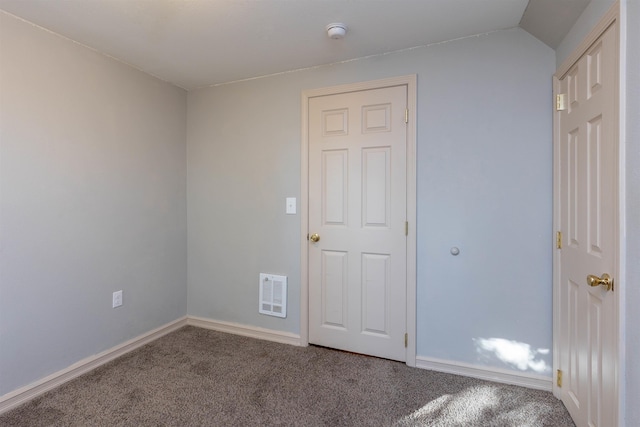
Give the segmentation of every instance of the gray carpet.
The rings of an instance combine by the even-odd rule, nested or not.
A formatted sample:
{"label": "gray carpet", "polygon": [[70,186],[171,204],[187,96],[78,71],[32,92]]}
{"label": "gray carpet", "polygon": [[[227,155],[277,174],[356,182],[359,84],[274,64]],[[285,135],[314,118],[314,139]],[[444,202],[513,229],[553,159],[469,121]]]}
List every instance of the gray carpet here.
{"label": "gray carpet", "polygon": [[565,408],[551,393],[408,367],[402,363],[311,346],[303,348],[257,340],[193,327],[185,327],[103,366],[0,416],[0,426],[381,426],[574,426]]}

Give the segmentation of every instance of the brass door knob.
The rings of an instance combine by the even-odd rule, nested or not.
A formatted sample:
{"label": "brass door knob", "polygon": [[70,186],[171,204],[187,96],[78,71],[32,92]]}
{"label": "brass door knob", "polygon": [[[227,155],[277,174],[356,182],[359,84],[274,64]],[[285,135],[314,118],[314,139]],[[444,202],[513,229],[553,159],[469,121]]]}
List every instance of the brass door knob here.
{"label": "brass door knob", "polygon": [[612,290],[613,288],[613,279],[609,275],[605,273],[600,277],[593,275],[587,275],[587,282],[589,286],[594,287],[601,286],[605,286],[607,291]]}
{"label": "brass door knob", "polygon": [[320,238],[319,234],[315,233],[308,237],[310,238],[308,239],[314,243],[318,242],[320,239]]}

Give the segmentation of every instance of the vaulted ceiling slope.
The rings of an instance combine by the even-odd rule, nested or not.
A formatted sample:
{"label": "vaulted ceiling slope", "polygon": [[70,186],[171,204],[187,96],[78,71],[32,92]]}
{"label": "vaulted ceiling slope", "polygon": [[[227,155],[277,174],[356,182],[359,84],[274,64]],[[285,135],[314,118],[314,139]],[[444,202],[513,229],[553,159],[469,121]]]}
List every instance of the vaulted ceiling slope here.
{"label": "vaulted ceiling slope", "polygon": [[556,49],[573,25],[590,2],[590,0],[530,0],[521,20],[519,26],[527,31],[552,48]]}
{"label": "vaulted ceiling slope", "polygon": [[[188,90],[201,87],[327,64],[431,44],[518,26],[521,20],[530,33],[552,34],[559,25],[544,18],[560,4],[575,12],[577,3],[587,4],[588,0],[447,0],[143,0],[0,0],[0,9],[108,55],[150,74]],[[325,29],[326,24],[340,21],[348,26],[347,36],[341,40],[328,39]],[[558,35],[546,41],[538,34],[539,38],[552,46]],[[526,20],[525,10],[532,11],[532,19]]]}

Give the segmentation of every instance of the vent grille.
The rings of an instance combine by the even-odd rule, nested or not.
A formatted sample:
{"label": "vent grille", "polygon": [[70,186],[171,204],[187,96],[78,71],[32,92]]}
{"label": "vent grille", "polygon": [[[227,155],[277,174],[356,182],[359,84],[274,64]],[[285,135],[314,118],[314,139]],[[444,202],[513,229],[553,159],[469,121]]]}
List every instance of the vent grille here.
{"label": "vent grille", "polygon": [[286,317],[287,295],[287,277],[285,276],[276,275],[261,273],[260,275],[259,290],[259,313],[284,318]]}

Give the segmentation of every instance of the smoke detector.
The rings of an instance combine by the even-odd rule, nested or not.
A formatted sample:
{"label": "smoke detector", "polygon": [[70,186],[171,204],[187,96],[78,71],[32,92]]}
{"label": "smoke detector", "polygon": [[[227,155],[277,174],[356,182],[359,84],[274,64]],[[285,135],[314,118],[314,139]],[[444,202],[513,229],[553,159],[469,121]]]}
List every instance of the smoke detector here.
{"label": "smoke detector", "polygon": [[345,35],[347,31],[347,27],[345,24],[339,23],[334,23],[327,25],[326,29],[328,36],[333,39],[342,39]]}

